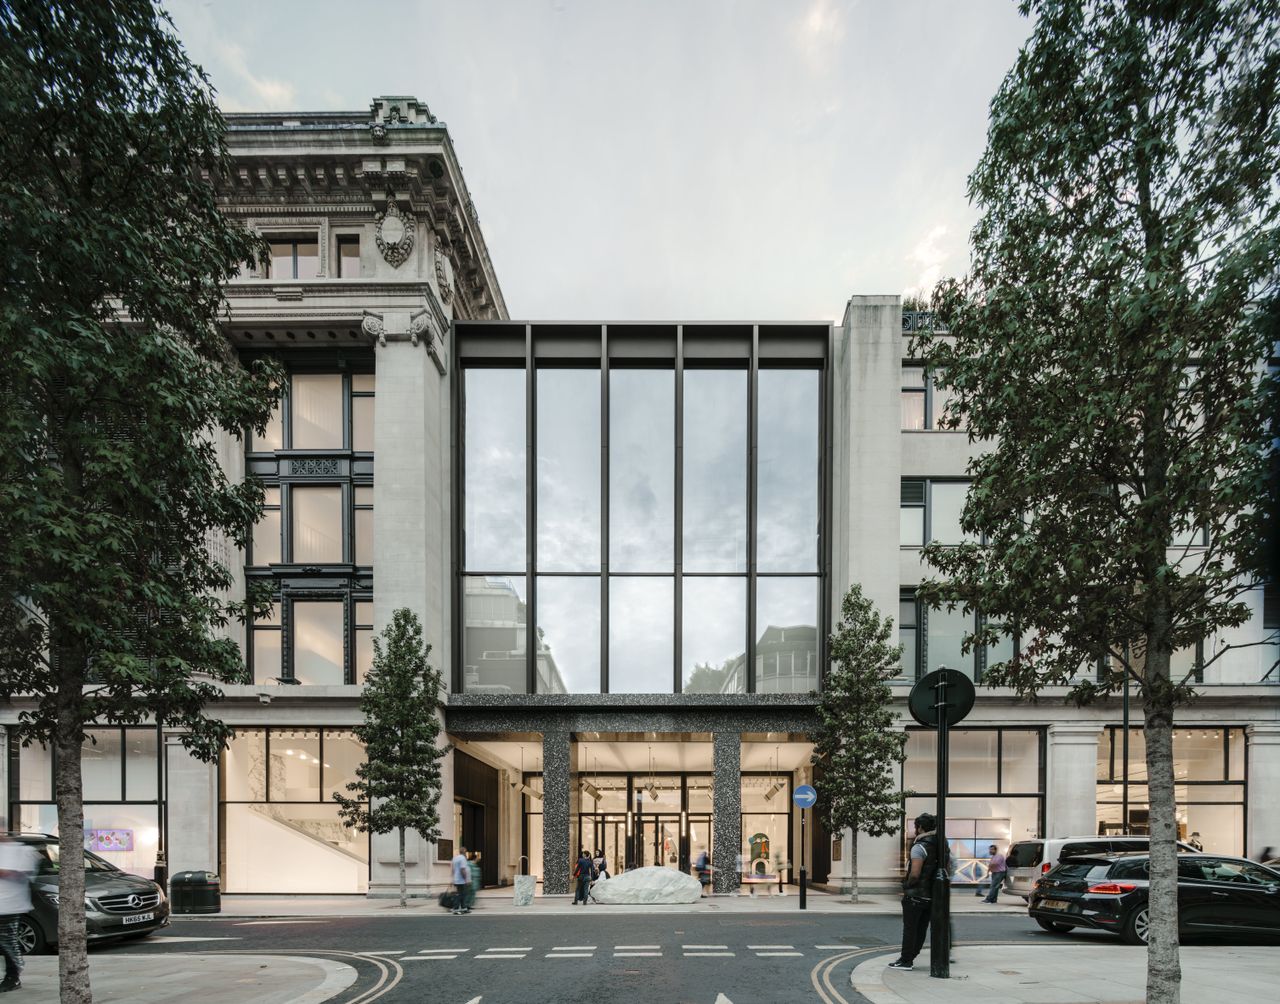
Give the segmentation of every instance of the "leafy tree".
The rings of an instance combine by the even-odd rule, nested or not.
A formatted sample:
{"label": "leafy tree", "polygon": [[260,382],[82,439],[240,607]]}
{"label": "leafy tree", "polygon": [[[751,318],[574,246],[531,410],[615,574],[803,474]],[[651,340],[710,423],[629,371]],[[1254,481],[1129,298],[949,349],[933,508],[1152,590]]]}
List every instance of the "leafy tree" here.
{"label": "leafy tree", "polygon": [[930,604],[957,603],[986,613],[989,623],[969,640],[990,642],[1016,628],[1029,643],[1015,660],[989,668],[987,679],[1029,697],[1048,685],[1065,685],[1079,702],[1114,694],[1129,677],[1143,707],[1152,836],[1148,1001],[1173,1002],[1179,995],[1172,727],[1176,709],[1194,696],[1190,678],[1171,674],[1172,653],[1207,641],[1207,665],[1224,655],[1217,633],[1245,624],[1261,572],[1268,442],[1267,402],[1275,383],[1262,366],[1275,344],[1280,202],[1280,4],[1215,0],[1194,4],[1023,0],[1035,28],[992,102],[987,148],[970,179],[970,193],[983,213],[972,235],[971,274],[939,285],[933,303],[950,332],[925,332],[914,347],[954,396],[950,423],[993,447],[969,465],[973,478],[961,525],[989,543],[927,547],[926,558],[944,577],[920,590]]}
{"label": "leafy tree", "polygon": [[228,565],[261,509],[260,486],[230,483],[219,462],[216,440],[264,426],[274,402],[272,366],[244,370],[219,327],[222,283],[263,250],[257,238],[223,218],[201,173],[225,170],[224,123],[205,75],[185,55],[164,12],[146,0],[95,3],[0,1],[0,272],[0,635],[0,697],[24,702],[15,736],[54,748],[60,851],[59,971],[62,1001],[90,1001],[85,938],[81,745],[90,722],[138,723],[151,716],[175,727],[196,757],[213,759],[229,733],[201,709],[221,693],[217,681],[241,681],[245,667],[227,626],[248,608],[226,598],[235,580]]}
{"label": "leafy tree", "polygon": [[851,901],[858,901],[857,834],[877,836],[898,832],[903,794],[894,783],[896,771],[903,760],[906,732],[896,727],[899,716],[891,709],[892,691],[888,682],[898,675],[902,646],[890,643],[894,629],[893,618],[882,618],[856,582],[842,600],[841,621],[830,637],[831,668],[818,704],[819,725],[814,734],[813,763],[824,768],[818,804],[827,831],[837,833],[846,828],[851,829]]}
{"label": "leafy tree", "polygon": [[429,841],[439,841],[439,804],[442,788],[441,762],[451,747],[438,744],[442,730],[441,675],[426,661],[431,647],[424,645],[420,621],[409,609],[397,609],[380,639],[374,638],[374,657],[360,702],[364,722],[353,729],[365,747],[366,761],[356,769],[357,780],[346,785],[353,798],[334,793],[342,819],[362,832],[385,833],[399,832],[399,904],[406,907],[405,833],[410,828]]}
{"label": "leafy tree", "polygon": [[717,669],[709,663],[696,663],[693,671],[683,687],[684,693],[718,693],[724,684],[735,665],[740,660],[730,659],[725,662],[722,667]]}

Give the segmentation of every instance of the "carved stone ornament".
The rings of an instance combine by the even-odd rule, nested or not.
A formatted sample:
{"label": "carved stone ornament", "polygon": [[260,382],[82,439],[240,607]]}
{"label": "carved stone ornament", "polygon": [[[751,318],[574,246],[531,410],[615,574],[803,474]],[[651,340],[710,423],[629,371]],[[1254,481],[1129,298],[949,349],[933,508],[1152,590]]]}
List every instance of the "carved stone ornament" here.
{"label": "carved stone ornament", "polygon": [[435,254],[435,271],[440,299],[446,305],[451,303],[453,291],[449,283],[444,253],[442,249],[437,246]]}
{"label": "carved stone ornament", "polygon": [[314,458],[299,458],[291,461],[291,473],[295,475],[332,476],[342,474],[339,460]]}
{"label": "carved stone ornament", "polygon": [[412,214],[404,212],[392,201],[388,201],[387,209],[378,219],[375,233],[376,243],[384,259],[394,267],[398,267],[406,261],[414,245],[416,222]]}
{"label": "carved stone ornament", "polygon": [[372,138],[375,142],[384,143],[387,141],[388,133],[386,126],[380,122],[375,122],[371,124],[370,129]]}
{"label": "carved stone ornament", "polygon": [[363,333],[377,340],[380,346],[385,347],[386,341],[385,325],[382,316],[366,311],[360,325]]}

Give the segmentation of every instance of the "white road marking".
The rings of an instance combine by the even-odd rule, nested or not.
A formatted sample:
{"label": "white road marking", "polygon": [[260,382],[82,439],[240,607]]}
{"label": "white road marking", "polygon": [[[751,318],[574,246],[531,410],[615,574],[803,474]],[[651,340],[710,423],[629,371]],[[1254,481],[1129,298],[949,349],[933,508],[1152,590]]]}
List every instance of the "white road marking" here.
{"label": "white road marking", "polygon": [[[719,993],[714,1004],[734,1004],[723,993]],[[476,1002],[469,1002],[469,1004],[476,1004]],[[480,999],[476,998],[477,1002]]]}
{"label": "white road marking", "polygon": [[474,958],[478,960],[493,959],[522,959],[526,957],[526,953],[513,953],[499,954],[489,953],[475,956]]}
{"label": "white road marking", "polygon": [[569,951],[595,951],[598,946],[555,946],[550,950],[554,952]]}
{"label": "white road marking", "polygon": [[432,955],[409,955],[403,956],[396,961],[402,962],[407,961],[451,961],[461,957],[458,955],[451,955],[436,954]]}
{"label": "white road marking", "polygon": [[[467,1004],[478,1004],[482,1001],[482,997],[478,996],[467,1002]],[[729,1001],[728,1004],[732,1004]],[[716,1003],[719,1004],[719,1002]]]}
{"label": "white road marking", "polygon": [[716,951],[687,951],[683,953],[685,958],[694,957],[734,957],[736,953],[729,951],[720,952]]}
{"label": "white road marking", "polygon": [[819,950],[856,950],[861,946],[851,945],[816,945],[815,948]]}
{"label": "white road marking", "polygon": [[405,950],[366,950],[359,953],[366,955],[398,955],[405,954]]}
{"label": "white road marking", "polygon": [[279,925],[302,924],[321,924],[328,921],[313,919],[299,919],[295,920],[265,920],[255,921],[239,922],[234,926],[258,926]]}
{"label": "white road marking", "polygon": [[790,950],[795,947],[792,945],[771,944],[767,945],[748,945],[747,948],[754,951],[759,950]]}
{"label": "white road marking", "polygon": [[239,937],[217,936],[204,937],[188,936],[153,936],[146,939],[146,944],[169,943],[169,944],[195,942],[209,941],[214,940],[244,940]]}
{"label": "white road marking", "polygon": [[524,947],[494,947],[482,950],[486,952],[528,952],[533,950],[531,945]]}
{"label": "white road marking", "polygon": [[802,957],[804,953],[797,951],[766,951],[766,952],[756,952],[757,957]]}
{"label": "white road marking", "polygon": [[560,951],[545,954],[545,958],[553,959],[560,958],[568,959],[589,958],[593,958],[594,952],[566,952]]}
{"label": "white road marking", "polygon": [[[433,948],[429,949],[421,949],[416,952],[420,955],[437,954],[461,954],[470,950],[467,948]],[[390,954],[388,953],[363,953],[366,954]]]}
{"label": "white road marking", "polygon": [[691,944],[686,944],[681,946],[685,951],[692,950],[727,950],[727,945],[713,945]]}
{"label": "white road marking", "polygon": [[630,950],[658,950],[662,947],[659,945],[615,945],[614,947],[615,951]]}
{"label": "white road marking", "polygon": [[662,957],[662,951],[614,951],[614,958],[625,957]]}

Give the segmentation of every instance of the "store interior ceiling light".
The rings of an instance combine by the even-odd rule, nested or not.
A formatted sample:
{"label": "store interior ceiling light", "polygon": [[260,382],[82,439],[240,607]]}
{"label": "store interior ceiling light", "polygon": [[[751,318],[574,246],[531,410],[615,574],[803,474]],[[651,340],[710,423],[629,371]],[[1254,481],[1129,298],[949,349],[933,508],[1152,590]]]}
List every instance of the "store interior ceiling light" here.
{"label": "store interior ceiling light", "polygon": [[766,791],[763,796],[766,801],[770,800],[779,792],[783,789],[783,785],[779,782],[775,781],[770,788]]}

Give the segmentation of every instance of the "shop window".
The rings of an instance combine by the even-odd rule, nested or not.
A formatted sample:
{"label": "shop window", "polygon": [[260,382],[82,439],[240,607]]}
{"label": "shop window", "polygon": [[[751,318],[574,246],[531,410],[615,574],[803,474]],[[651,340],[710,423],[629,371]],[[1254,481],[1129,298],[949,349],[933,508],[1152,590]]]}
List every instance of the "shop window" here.
{"label": "shop window", "polygon": [[282,675],[282,627],[279,604],[272,604],[269,612],[265,617],[257,619],[253,622],[251,634],[252,640],[252,662],[254,681],[260,683],[277,682]]}
{"label": "shop window", "polygon": [[292,605],[291,642],[293,670],[292,679],[299,684],[322,685],[340,685],[346,682],[343,636],[344,626],[344,604],[340,601],[305,601],[295,600]]}
{"label": "shop window", "polygon": [[289,406],[291,422],[291,448],[297,450],[340,450],[344,448],[343,423],[343,376],[334,374],[294,374],[291,379]]}

